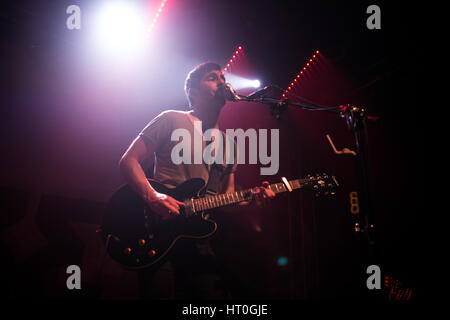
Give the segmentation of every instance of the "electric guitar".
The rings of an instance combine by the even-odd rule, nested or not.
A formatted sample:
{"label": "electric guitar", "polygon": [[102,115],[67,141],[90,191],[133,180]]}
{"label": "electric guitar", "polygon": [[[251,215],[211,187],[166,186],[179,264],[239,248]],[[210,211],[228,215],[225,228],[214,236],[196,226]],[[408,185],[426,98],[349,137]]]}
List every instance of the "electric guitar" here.
{"label": "electric guitar", "polygon": [[[200,239],[207,238],[214,234],[217,229],[217,224],[206,215],[207,210],[221,207],[253,199],[255,194],[253,189],[249,189],[230,193],[204,196],[205,190],[205,182],[201,179],[191,179],[174,188],[168,188],[156,181],[149,179],[151,186],[158,192],[166,194],[184,203],[180,210],[180,215],[167,219],[163,219],[158,214],[153,212],[140,196],[131,189],[130,185],[125,185],[115,192],[108,202],[101,229],[101,233],[107,252],[111,258],[126,268],[134,269],[147,268],[161,261],[179,240],[183,238]],[[324,174],[289,181],[284,178],[282,182],[267,186],[276,194],[301,188],[312,190],[318,193],[332,194],[339,185],[335,177]]]}

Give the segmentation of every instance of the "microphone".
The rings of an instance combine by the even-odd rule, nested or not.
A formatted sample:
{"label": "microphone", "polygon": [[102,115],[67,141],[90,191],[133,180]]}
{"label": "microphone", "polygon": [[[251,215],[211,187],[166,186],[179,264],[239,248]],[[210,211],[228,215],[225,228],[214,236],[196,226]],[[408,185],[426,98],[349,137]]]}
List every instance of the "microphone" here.
{"label": "microphone", "polygon": [[273,85],[268,85],[270,86],[265,86],[265,87],[259,90],[253,92],[246,97],[245,100],[255,100],[255,99],[263,96],[273,88]]}
{"label": "microphone", "polygon": [[243,99],[240,97],[239,96],[232,87],[231,84],[227,83],[225,85],[221,87],[222,89],[223,94],[226,100],[235,102]]}

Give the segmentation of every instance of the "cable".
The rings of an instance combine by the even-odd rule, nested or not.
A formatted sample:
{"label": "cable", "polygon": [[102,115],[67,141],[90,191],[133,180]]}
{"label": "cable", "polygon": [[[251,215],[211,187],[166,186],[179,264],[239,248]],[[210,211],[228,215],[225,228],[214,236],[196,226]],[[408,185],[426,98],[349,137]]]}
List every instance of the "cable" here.
{"label": "cable", "polygon": [[[300,100],[309,104],[311,105],[308,105],[300,103],[299,104],[300,106],[308,110],[315,111],[328,111],[340,109],[340,107],[339,106],[335,106],[333,107],[321,105],[312,101],[289,92],[288,94]],[[283,92],[284,90],[280,87],[276,85],[272,85],[276,88]]]}

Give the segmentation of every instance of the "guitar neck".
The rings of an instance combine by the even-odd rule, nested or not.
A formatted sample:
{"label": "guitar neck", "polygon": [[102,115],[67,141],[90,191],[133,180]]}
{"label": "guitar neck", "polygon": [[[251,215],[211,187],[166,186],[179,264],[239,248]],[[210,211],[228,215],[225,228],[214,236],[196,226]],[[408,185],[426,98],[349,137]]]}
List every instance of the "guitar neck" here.
{"label": "guitar neck", "polygon": [[[203,211],[237,203],[250,200],[253,198],[253,194],[252,189],[243,190],[234,192],[215,195],[192,200],[193,207],[195,212]],[[276,194],[288,191],[285,184],[282,182],[278,183],[272,184],[266,187],[271,190]],[[288,181],[289,184],[293,190],[301,188],[307,179],[297,179]]]}

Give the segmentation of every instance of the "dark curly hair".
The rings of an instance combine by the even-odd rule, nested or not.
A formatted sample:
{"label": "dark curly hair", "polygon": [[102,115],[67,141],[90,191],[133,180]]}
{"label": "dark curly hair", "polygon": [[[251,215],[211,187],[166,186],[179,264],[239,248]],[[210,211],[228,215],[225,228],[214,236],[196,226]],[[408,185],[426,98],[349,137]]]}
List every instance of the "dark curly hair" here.
{"label": "dark curly hair", "polygon": [[199,88],[201,79],[204,75],[212,70],[221,70],[221,68],[219,64],[211,62],[206,62],[197,66],[192,70],[189,73],[185,81],[185,92],[189,102],[190,107],[192,107],[194,103],[193,98],[189,96],[189,92],[188,94],[190,88]]}

